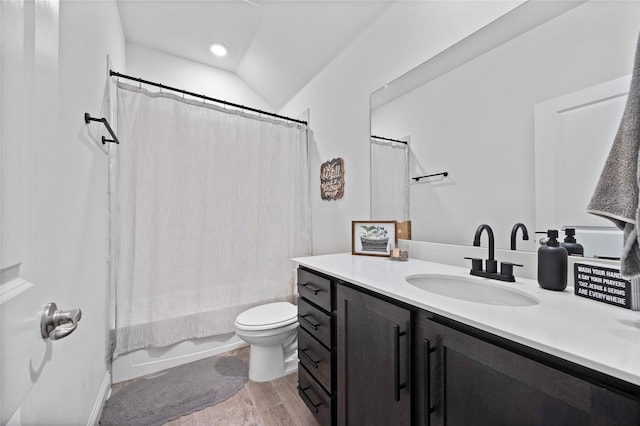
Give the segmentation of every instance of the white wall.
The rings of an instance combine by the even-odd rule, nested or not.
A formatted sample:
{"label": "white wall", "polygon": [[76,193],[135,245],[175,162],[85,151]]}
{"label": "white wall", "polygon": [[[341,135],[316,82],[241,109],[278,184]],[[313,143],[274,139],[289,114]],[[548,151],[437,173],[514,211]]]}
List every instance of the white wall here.
{"label": "white wall", "polygon": [[[107,240],[107,156],[99,140],[102,130],[97,123],[86,127],[83,118],[85,111],[101,118],[105,93],[107,55],[119,66],[124,67],[124,38],[115,1],[87,2],[60,2],[53,1],[2,2],[3,24],[11,23],[11,32],[18,36],[2,40],[3,72],[7,66],[12,71],[2,76],[2,147],[8,149],[20,163],[20,170],[3,170],[3,188],[18,188],[21,196],[12,199],[15,203],[3,205],[2,213],[15,208],[20,214],[9,213],[10,223],[1,223],[19,230],[20,244],[14,244],[11,255],[3,258],[3,262],[21,261],[19,275],[33,285],[10,303],[23,299],[25,321],[21,324],[22,336],[31,341],[19,364],[6,365],[3,358],[2,392],[4,396],[13,392],[25,381],[34,386],[18,400],[20,409],[2,412],[3,421],[12,415],[12,422],[23,424],[86,424],[97,420],[108,385]],[[60,309],[82,308],[83,315],[76,332],[59,341],[44,340],[39,336],[40,316],[46,302],[56,302]],[[2,348],[12,347],[21,336],[6,329],[9,303],[2,306]],[[12,53],[10,62],[4,61],[8,52]]]}
{"label": "white wall", "polygon": [[[235,74],[172,55],[134,43],[126,42],[126,58],[127,66],[126,70],[113,69],[123,74],[208,96],[214,98],[271,112],[272,107]],[[138,84],[123,78],[123,83]],[[152,87],[148,87],[152,91],[158,90]]]}
{"label": "white wall", "polygon": [[[293,117],[305,109],[310,108],[310,128],[313,134],[310,149],[310,175],[313,218],[313,240],[314,254],[351,251],[351,221],[368,219],[370,214],[369,175],[369,99],[372,92],[508,11],[521,2],[398,2],[390,6],[380,18],[296,95],[280,112]],[[345,194],[342,200],[322,201],[319,192],[319,172],[321,163],[341,156],[345,161]]]}
{"label": "white wall", "polygon": [[[376,133],[410,136],[415,162],[411,173],[415,176],[447,170],[451,175],[443,182],[411,184],[411,213],[413,238],[417,240],[464,245],[471,244],[476,227],[482,223],[491,224],[496,238],[496,247],[509,248],[510,229],[517,222],[523,222],[531,232],[544,230],[535,228],[534,104],[631,73],[640,22],[640,2],[587,2],[424,85],[376,111],[373,119]],[[518,248],[538,249],[531,239],[528,245],[519,240]],[[611,226],[608,221],[602,220],[601,226]]]}

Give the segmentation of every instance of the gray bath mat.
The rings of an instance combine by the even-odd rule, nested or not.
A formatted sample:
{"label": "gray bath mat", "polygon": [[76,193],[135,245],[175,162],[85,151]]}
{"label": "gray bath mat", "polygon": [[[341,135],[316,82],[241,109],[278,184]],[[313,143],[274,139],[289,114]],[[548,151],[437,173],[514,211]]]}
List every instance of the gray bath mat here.
{"label": "gray bath mat", "polygon": [[227,399],[243,387],[247,379],[248,367],[242,360],[234,356],[226,356],[222,355],[197,361],[160,372],[156,374],[140,378],[113,395],[106,403],[99,424],[105,426],[141,426],[160,425],[184,415],[197,411]]}

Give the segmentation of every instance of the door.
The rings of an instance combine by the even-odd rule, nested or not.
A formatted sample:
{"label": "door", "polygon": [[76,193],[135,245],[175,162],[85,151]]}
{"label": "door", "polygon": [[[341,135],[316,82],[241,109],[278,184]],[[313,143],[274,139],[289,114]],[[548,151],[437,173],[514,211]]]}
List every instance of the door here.
{"label": "door", "polygon": [[589,425],[589,387],[575,379],[483,341],[432,321],[421,319],[418,323],[420,348],[423,349],[421,360],[426,366],[424,373],[425,381],[420,400],[424,408],[420,410],[425,416],[421,424],[442,425],[506,425],[510,424],[527,425]]}
{"label": "door", "polygon": [[[92,183],[78,170],[92,163],[79,161],[75,153],[90,151],[91,146],[78,143],[78,133],[82,126],[81,111],[74,119],[78,125],[67,123],[65,115],[69,102],[63,95],[65,78],[60,71],[60,5],[54,0],[0,2],[0,36],[2,40],[0,82],[1,107],[0,124],[2,147],[1,155],[0,254],[0,424],[51,425],[60,424],[71,425],[88,424],[106,369],[104,336],[91,336],[89,324],[101,331],[104,320],[100,317],[104,310],[86,309],[87,294],[93,290],[93,298],[104,304],[106,299],[97,283],[105,279],[105,235],[98,231],[107,215],[95,216],[95,229],[85,228],[83,216],[93,209],[83,201]],[[56,302],[59,309],[84,308],[84,318],[73,333],[56,341],[41,336],[40,322],[44,307],[49,302]]]}
{"label": "door", "polygon": [[343,285],[336,285],[337,358],[337,374],[338,386],[336,391],[338,400],[337,415],[339,425],[409,425],[411,421],[411,311]]}
{"label": "door", "polygon": [[584,255],[588,257],[597,256],[619,257],[622,244],[622,233],[609,220],[585,212],[590,201],[615,137],[626,105],[631,79],[629,75],[567,94],[535,105],[535,184],[536,230],[557,229],[568,225],[577,228],[577,238],[585,247]]}
{"label": "door", "polygon": [[637,425],[640,421],[640,403],[632,398],[614,392],[600,385],[596,385],[516,353],[434,321],[427,314],[421,313],[417,322],[416,341],[416,358],[418,380],[416,387],[418,425],[528,425],[532,426],[555,425],[585,426],[602,425]]}
{"label": "door", "polygon": [[[43,396],[48,393],[50,399],[56,400],[57,388],[54,383],[60,379],[59,368],[53,360],[54,353],[60,349],[52,341],[43,339],[40,332],[40,318],[46,302],[60,301],[55,281],[46,279],[43,269],[56,263],[56,254],[60,252],[50,247],[46,219],[42,214],[42,189],[33,178],[40,161],[36,145],[37,139],[50,137],[55,128],[52,115],[46,110],[55,110],[56,96],[51,92],[57,85],[57,70],[43,54],[57,43],[57,32],[54,27],[47,31],[47,37],[56,36],[53,40],[42,40],[43,35],[35,30],[55,23],[54,10],[37,7],[33,2],[2,2],[2,92],[2,196],[1,213],[2,217],[0,311],[2,345],[0,351],[1,377],[1,423],[25,424],[56,420],[54,408],[49,419],[38,414],[41,409],[46,410],[49,405]],[[43,118],[36,127],[27,120],[24,114],[28,111]],[[34,91],[43,90],[40,94],[38,103]],[[43,256],[46,250],[51,250],[50,256]]]}

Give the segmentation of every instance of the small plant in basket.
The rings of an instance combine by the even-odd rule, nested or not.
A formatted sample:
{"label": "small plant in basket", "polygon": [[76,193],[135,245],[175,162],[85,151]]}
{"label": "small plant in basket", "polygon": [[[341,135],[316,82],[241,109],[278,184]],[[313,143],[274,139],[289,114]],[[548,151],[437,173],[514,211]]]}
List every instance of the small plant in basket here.
{"label": "small plant in basket", "polygon": [[389,238],[388,231],[384,226],[374,225],[360,225],[361,229],[360,238],[363,250],[367,251],[386,252]]}

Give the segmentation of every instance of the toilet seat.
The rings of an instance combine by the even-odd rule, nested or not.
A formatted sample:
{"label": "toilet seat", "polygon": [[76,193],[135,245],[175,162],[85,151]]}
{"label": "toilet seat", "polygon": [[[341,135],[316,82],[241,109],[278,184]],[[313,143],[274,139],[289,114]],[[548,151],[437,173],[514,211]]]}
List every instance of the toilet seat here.
{"label": "toilet seat", "polygon": [[244,330],[263,330],[274,329],[292,324],[297,321],[297,307],[289,302],[275,302],[251,308],[239,314],[234,322],[237,329]]}

